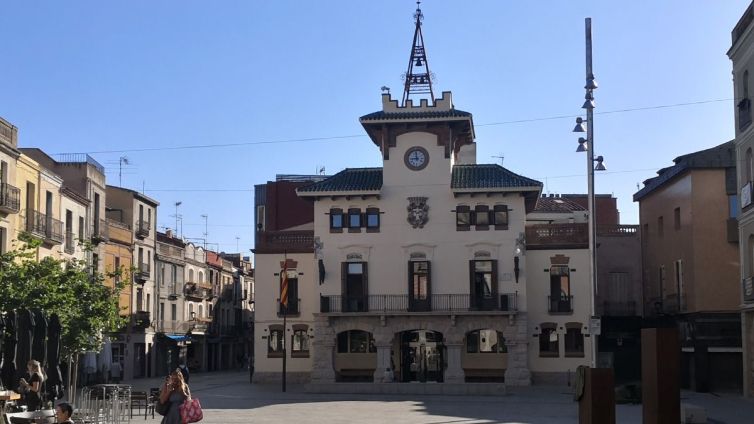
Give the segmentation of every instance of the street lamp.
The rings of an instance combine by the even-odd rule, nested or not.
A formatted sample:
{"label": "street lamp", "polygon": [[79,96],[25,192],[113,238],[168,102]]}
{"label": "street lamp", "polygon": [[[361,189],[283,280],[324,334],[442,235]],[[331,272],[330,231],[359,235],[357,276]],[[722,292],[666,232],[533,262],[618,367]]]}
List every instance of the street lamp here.
{"label": "street lamp", "polygon": [[[579,137],[577,152],[587,152],[588,190],[588,228],[590,264],[589,271],[590,295],[590,310],[592,318],[596,318],[597,271],[596,250],[596,217],[594,179],[594,171],[602,171],[606,170],[603,156],[594,156],[594,110],[595,106],[594,97],[594,91],[598,86],[592,71],[592,51],[591,18],[585,18],[586,58],[586,69],[585,100],[582,106],[586,111],[586,119],[577,116],[573,132],[580,133],[585,133],[586,137]],[[592,333],[593,326],[590,318],[591,354],[591,368],[597,368],[597,335]]]}

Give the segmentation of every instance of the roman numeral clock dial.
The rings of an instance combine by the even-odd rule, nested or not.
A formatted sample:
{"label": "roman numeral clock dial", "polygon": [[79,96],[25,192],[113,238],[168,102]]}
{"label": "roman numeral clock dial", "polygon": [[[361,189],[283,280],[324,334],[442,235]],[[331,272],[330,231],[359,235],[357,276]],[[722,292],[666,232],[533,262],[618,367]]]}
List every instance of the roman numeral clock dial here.
{"label": "roman numeral clock dial", "polygon": [[408,149],[405,154],[404,158],[404,162],[407,167],[412,170],[418,171],[426,167],[428,163],[429,159],[429,155],[426,149],[416,146]]}

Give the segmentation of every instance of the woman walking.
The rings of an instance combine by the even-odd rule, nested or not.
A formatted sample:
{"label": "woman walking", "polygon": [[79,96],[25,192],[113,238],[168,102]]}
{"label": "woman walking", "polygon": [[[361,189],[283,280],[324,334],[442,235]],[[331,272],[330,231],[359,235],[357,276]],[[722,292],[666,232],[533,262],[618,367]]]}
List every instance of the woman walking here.
{"label": "woman walking", "polygon": [[179,407],[190,397],[190,391],[188,386],[185,382],[182,373],[177,369],[170,374],[170,375],[163,384],[160,394],[160,404],[167,404],[167,410],[160,424],[182,424]]}
{"label": "woman walking", "polygon": [[18,383],[25,396],[25,399],[28,411],[35,411],[41,408],[41,393],[42,385],[45,380],[45,376],[38,361],[34,360],[30,360],[27,364],[27,369],[29,377],[28,381],[22,377]]}

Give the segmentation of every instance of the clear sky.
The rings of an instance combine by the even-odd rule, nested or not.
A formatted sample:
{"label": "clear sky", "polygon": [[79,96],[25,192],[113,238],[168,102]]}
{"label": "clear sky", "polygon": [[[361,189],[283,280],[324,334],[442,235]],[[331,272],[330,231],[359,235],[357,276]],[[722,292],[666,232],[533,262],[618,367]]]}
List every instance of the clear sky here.
{"label": "clear sky", "polygon": [[[107,167],[108,183],[118,184],[118,158],[125,155],[132,164],[124,167],[123,184],[159,199],[158,226],[174,226],[175,201],[180,201],[184,236],[203,237],[203,214],[208,214],[209,240],[222,250],[247,252],[253,245],[253,186],[285,173],[311,174],[323,165],[329,175],[348,167],[381,166],[380,153],[360,128],[357,117],[380,109],[380,87],[387,84],[399,98],[413,33],[414,0],[365,1],[70,1],[4,1],[0,10],[0,86],[0,115],[19,127],[19,145],[40,148],[50,153],[88,152]],[[596,93],[597,113],[696,102],[700,104],[596,115],[595,122],[595,152],[604,156],[609,171],[596,176],[597,192],[617,195],[623,223],[638,223],[638,209],[631,197],[639,184],[677,156],[726,142],[734,137],[731,65],[725,53],[730,46],[730,32],[750,2],[746,0],[518,1],[458,1],[428,0],[423,3],[425,41],[437,91],[452,90],[456,107],[474,113],[479,163],[491,163],[504,154],[504,167],[544,182],[546,193],[586,192],[586,157],[576,153],[578,135],[571,132],[584,98],[584,16],[593,18],[594,72],[600,86]],[[143,149],[236,144],[242,145],[164,150]],[[263,144],[248,143],[308,139],[310,140]]]}

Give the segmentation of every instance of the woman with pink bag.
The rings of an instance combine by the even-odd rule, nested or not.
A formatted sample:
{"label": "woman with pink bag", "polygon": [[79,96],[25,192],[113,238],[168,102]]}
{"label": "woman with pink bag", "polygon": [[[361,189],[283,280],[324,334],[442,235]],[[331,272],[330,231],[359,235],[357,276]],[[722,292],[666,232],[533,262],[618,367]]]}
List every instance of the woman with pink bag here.
{"label": "woman with pink bag", "polygon": [[185,382],[182,373],[178,368],[170,374],[163,385],[160,394],[159,402],[163,407],[165,412],[161,424],[181,424],[197,422],[202,419],[202,413],[201,408],[197,399],[192,399],[189,387]]}

